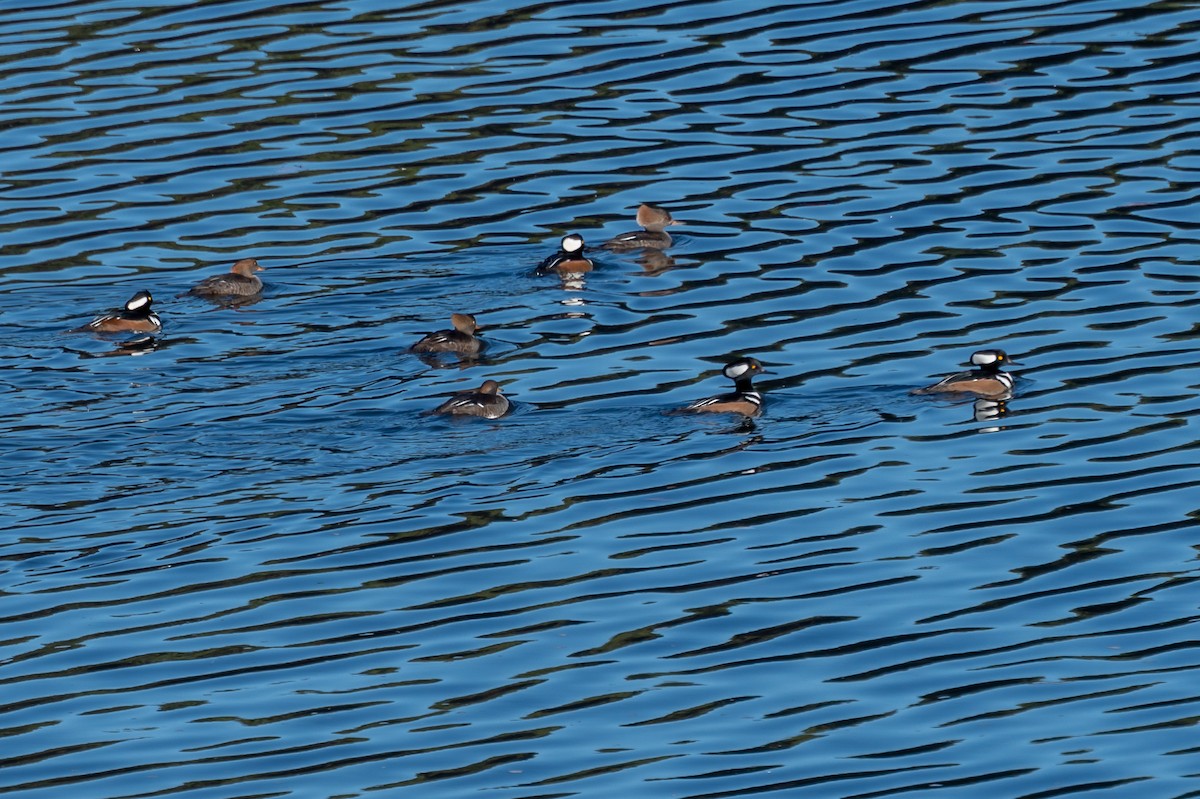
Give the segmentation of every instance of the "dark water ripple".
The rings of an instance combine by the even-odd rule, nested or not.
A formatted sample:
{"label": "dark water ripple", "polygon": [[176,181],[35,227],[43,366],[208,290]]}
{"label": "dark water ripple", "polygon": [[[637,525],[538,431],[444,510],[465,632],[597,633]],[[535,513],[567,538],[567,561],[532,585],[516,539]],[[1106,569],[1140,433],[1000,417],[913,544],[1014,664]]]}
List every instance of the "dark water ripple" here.
{"label": "dark water ripple", "polygon": [[[550,797],[628,793],[670,796],[1195,796],[1196,455],[1200,390],[1195,263],[1200,10],[1176,2],[918,2],[585,4],[237,2],[125,4],[96,0],[0,9],[0,297],[6,539],[0,545],[0,793],[24,796],[348,797],[384,793]],[[663,203],[686,223],[665,258],[599,254],[600,268],[575,284],[531,274],[562,233],[578,230],[594,243],[628,228],[634,207]],[[977,417],[973,403],[907,394],[984,346],[1004,346],[1026,365],[1006,415]],[[721,388],[720,365],[744,352],[768,364],[768,414],[753,426],[663,413]],[[151,350],[64,331],[150,287],[168,327]],[[419,360],[404,348],[459,310],[476,312],[492,345],[480,364]],[[230,309],[175,295],[246,255],[268,267],[264,299]],[[468,425],[422,415],[444,396],[496,377],[518,402],[510,419]]]}

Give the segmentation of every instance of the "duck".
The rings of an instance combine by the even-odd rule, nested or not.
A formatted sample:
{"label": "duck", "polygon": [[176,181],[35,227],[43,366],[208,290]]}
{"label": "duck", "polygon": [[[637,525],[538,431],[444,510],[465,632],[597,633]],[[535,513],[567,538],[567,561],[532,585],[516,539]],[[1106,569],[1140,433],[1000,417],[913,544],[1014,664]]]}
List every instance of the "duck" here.
{"label": "duck", "polygon": [[188,295],[208,297],[249,297],[259,294],[263,287],[263,281],[253,273],[264,270],[254,258],[244,258],[235,262],[228,273],[208,277],[187,292]]}
{"label": "duck", "polygon": [[149,291],[139,290],[126,302],[121,310],[97,318],[88,324],[76,329],[75,332],[159,332],[162,327],[161,319],[152,309],[153,298]]}
{"label": "duck", "polygon": [[672,237],[663,229],[667,226],[681,224],[662,208],[646,204],[640,204],[636,216],[637,223],[643,229],[619,235],[604,243],[603,247],[612,251],[626,251],[640,249],[650,249],[665,250],[673,244]]}
{"label": "duck", "polygon": [[418,353],[434,353],[449,352],[464,355],[476,355],[487,345],[474,334],[478,328],[476,318],[472,314],[454,313],[450,315],[453,329],[436,331],[428,334],[411,347],[411,351]]}
{"label": "duck", "polygon": [[723,374],[734,382],[736,388],[733,392],[702,399],[691,403],[681,409],[682,412],[736,413],[746,417],[753,417],[761,413],[763,402],[762,394],[752,386],[752,380],[756,375],[770,374],[759,361],[751,357],[743,357],[729,363],[723,368]]}
{"label": "duck", "polygon": [[573,274],[591,271],[594,267],[593,262],[584,255],[585,242],[582,236],[576,233],[565,235],[561,240],[558,252],[542,261],[537,270],[537,274],[547,274],[552,272]]}
{"label": "duck", "polygon": [[473,416],[491,419],[497,419],[508,413],[511,406],[509,400],[501,394],[501,387],[496,381],[488,379],[476,390],[459,393],[436,408],[432,413],[442,415]]}
{"label": "duck", "polygon": [[969,371],[960,372],[946,377],[934,384],[913,390],[911,394],[957,393],[973,394],[978,396],[992,398],[1006,398],[1011,396],[1014,384],[1014,376],[1001,370],[1006,364],[1021,365],[1011,359],[1005,351],[1000,349],[985,349],[974,352],[970,358],[970,364],[979,368]]}

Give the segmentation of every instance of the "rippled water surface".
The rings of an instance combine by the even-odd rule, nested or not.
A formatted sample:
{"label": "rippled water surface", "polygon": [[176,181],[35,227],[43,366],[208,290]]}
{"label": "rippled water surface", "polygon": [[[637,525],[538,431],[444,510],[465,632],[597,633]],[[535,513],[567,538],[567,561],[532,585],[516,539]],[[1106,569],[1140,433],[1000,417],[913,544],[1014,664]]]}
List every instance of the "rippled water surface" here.
{"label": "rippled water surface", "polygon": [[[1200,797],[1197,727],[1197,418],[1200,402],[1196,195],[1200,190],[1200,6],[1178,2],[717,2],[631,3],[126,2],[8,4],[0,13],[0,285],[5,507],[0,615],[0,793],[32,797],[654,796]],[[639,202],[661,203],[684,222],[666,254],[603,253],[582,280],[533,274],[564,233],[578,231],[593,245],[627,229]],[[1023,364],[1015,397],[998,407],[909,393],[985,347],[1003,347]],[[765,362],[767,411],[757,422],[666,412],[729,387],[720,367],[742,353]],[[491,347],[479,362],[418,358],[406,348],[457,310],[476,313]],[[69,331],[146,288],[166,326],[153,343]],[[260,301],[232,307],[178,294],[242,256],[260,259],[268,287]],[[424,412],[489,377],[501,382],[517,407],[504,420],[446,420]]]}

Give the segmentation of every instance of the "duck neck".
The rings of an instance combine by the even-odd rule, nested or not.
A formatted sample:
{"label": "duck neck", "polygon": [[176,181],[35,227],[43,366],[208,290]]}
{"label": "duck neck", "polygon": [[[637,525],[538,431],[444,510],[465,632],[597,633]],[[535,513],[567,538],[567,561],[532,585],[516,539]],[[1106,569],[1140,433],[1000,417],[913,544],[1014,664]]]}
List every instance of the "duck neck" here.
{"label": "duck neck", "polygon": [[741,376],[743,377],[736,378],[734,382],[736,392],[742,394],[748,394],[757,393],[752,384],[752,376]]}

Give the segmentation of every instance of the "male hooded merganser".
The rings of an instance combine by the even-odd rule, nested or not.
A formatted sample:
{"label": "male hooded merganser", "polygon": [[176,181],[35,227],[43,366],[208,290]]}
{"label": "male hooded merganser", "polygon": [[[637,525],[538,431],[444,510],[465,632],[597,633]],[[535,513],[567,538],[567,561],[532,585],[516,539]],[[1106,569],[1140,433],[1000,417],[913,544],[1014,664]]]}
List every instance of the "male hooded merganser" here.
{"label": "male hooded merganser", "polygon": [[685,412],[702,412],[735,413],[748,417],[757,416],[761,411],[763,400],[761,393],[753,387],[752,380],[755,375],[770,374],[757,359],[747,357],[732,362],[726,365],[723,370],[724,375],[735,382],[735,391],[693,402],[681,409]]}
{"label": "male hooded merganser", "polygon": [[207,277],[186,294],[208,297],[248,297],[261,293],[263,286],[262,280],[253,273],[263,270],[255,258],[244,258],[235,262],[228,273]]}
{"label": "male hooded merganser", "polygon": [[161,318],[151,309],[153,298],[148,291],[142,290],[135,293],[124,305],[123,309],[108,315],[102,316],[79,328],[74,332],[157,332],[162,328]]}
{"label": "male hooded merganser", "polygon": [[478,327],[475,317],[469,314],[453,313],[451,319],[454,330],[442,330],[430,333],[412,346],[411,351],[419,353],[430,353],[451,352],[463,355],[473,355],[478,353],[486,344],[474,335]]}
{"label": "male hooded merganser", "polygon": [[501,394],[499,384],[493,380],[486,380],[478,390],[459,393],[445,402],[432,412],[436,414],[463,415],[495,419],[502,417],[510,410],[510,401]]}
{"label": "male hooded merganser", "polygon": [[998,398],[1007,397],[1013,390],[1014,380],[1013,376],[1001,370],[1002,366],[1010,363],[1016,365],[1002,349],[986,349],[973,353],[969,363],[980,368],[951,375],[932,385],[913,390],[912,394],[927,394],[952,392],[973,394],[986,397]]}
{"label": "male hooded merganser", "polygon": [[636,217],[637,222],[643,229],[622,234],[606,242],[603,246],[611,251],[623,251],[639,249],[665,249],[671,246],[672,238],[663,228],[667,226],[679,224],[665,209],[643,203],[638,209]]}
{"label": "male hooded merganser", "polygon": [[537,274],[547,274],[551,272],[566,273],[581,273],[591,271],[594,266],[593,262],[584,255],[584,238],[578,234],[573,233],[565,236],[561,239],[560,250],[547,258],[540,264],[537,270]]}

